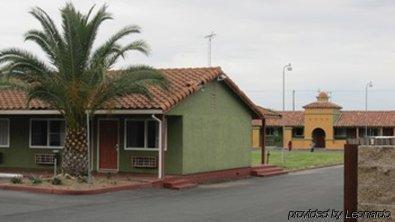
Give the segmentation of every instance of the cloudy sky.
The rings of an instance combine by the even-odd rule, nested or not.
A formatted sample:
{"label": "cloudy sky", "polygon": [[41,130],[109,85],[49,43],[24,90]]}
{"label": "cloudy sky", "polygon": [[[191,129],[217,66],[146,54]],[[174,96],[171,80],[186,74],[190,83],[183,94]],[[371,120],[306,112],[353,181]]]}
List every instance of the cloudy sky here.
{"label": "cloudy sky", "polygon": [[[282,67],[290,61],[293,66],[293,71],[286,74],[286,97],[287,109],[292,109],[291,92],[295,89],[296,109],[315,99],[318,89],[332,92],[332,101],[340,104],[346,109],[364,109],[364,89],[367,81],[373,81],[373,88],[369,89],[369,109],[395,109],[395,2],[390,0],[258,0],[254,1],[224,0],[190,0],[142,1],[124,0],[73,1],[78,8],[85,12],[93,4],[100,6],[106,3],[114,18],[102,27],[98,41],[102,41],[112,33],[127,25],[136,24],[142,27],[143,33],[134,37],[145,39],[152,47],[152,54],[148,57],[135,54],[129,55],[124,63],[120,63],[119,67],[132,63],[144,63],[159,67],[198,67],[207,66],[207,40],[203,37],[213,30],[217,35],[213,41],[212,64],[220,67],[258,104],[275,109],[282,109]],[[56,21],[60,20],[58,11],[66,1],[58,0],[48,1],[2,0],[2,11],[0,15],[0,48],[21,47],[40,53],[39,49],[33,45],[23,41],[23,34],[30,29],[39,27],[38,23],[27,13],[32,6],[39,6],[51,14]]]}

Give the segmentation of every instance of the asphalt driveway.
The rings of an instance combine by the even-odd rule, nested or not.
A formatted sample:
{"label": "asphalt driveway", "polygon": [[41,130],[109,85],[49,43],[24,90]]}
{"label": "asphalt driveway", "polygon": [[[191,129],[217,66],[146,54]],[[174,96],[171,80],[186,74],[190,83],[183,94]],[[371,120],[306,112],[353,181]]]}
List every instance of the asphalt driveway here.
{"label": "asphalt driveway", "polygon": [[[68,196],[46,195],[9,191],[0,191],[0,221],[4,222],[9,221],[57,221],[111,222],[124,221],[169,221],[173,222],[182,221],[260,221],[281,222],[288,221],[288,214],[289,210],[328,209],[341,210],[343,201],[343,167],[331,167],[294,173],[287,175],[270,178],[254,178],[216,184],[202,185],[193,189],[182,191],[175,191],[163,189],[147,189],[132,191],[126,191],[88,196]],[[303,221],[290,219],[290,221]],[[335,221],[333,218],[328,221]]]}

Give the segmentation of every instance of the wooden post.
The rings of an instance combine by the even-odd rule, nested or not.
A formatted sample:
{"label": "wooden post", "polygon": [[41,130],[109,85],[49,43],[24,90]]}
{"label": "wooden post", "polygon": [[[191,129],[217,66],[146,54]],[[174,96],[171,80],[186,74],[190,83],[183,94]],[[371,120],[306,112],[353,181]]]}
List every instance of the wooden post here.
{"label": "wooden post", "polygon": [[261,151],[261,163],[264,164],[265,164],[265,138],[266,134],[265,119],[263,118],[260,120],[262,121],[262,125],[260,129],[260,135]]}
{"label": "wooden post", "polygon": [[[348,211],[349,212],[357,210],[358,198],[358,144],[346,144],[344,147],[344,203],[344,212]],[[354,218],[345,218],[344,221],[347,222],[355,222],[358,220]]]}

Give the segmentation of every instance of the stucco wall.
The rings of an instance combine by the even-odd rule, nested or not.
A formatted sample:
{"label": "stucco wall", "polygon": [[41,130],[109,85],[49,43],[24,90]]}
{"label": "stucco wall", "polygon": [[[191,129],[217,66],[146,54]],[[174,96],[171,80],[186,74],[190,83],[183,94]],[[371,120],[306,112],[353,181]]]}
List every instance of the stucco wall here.
{"label": "stucco wall", "polygon": [[314,129],[319,128],[323,129],[325,132],[325,138],[328,139],[333,139],[333,124],[335,120],[337,117],[337,113],[338,113],[336,109],[307,109],[305,110],[304,129],[305,135],[305,139],[312,139],[312,133]]}
{"label": "stucco wall", "polygon": [[[35,160],[35,154],[46,153],[52,153],[52,149],[33,148],[29,148],[29,138],[30,118],[25,116],[1,116],[1,118],[8,118],[10,122],[10,146],[7,148],[0,148],[0,152],[3,156],[3,163],[0,164],[0,167],[5,168],[20,168],[39,169],[50,168],[45,165],[36,165]],[[43,116],[35,116],[35,118],[43,118]],[[57,117],[57,116],[44,117],[46,118]]]}
{"label": "stucco wall", "polygon": [[260,127],[253,127],[252,136],[252,147],[254,148],[258,148],[262,147],[260,145]]}
{"label": "stucco wall", "polygon": [[203,89],[190,96],[183,102],[174,108],[168,115],[182,115],[183,131],[183,152],[182,156],[183,164],[182,174],[211,171],[250,166],[250,151],[252,134],[251,115],[250,111],[244,105],[223,82],[214,81],[205,85]]}
{"label": "stucco wall", "polygon": [[[53,149],[29,148],[29,140],[30,118],[62,118],[58,116],[3,116],[0,118],[8,118],[10,121],[10,146],[7,148],[0,148],[0,152],[3,156],[3,161],[0,165],[1,168],[15,168],[38,169],[52,169],[52,166],[44,165],[37,165],[35,162],[35,154],[44,153],[52,153]],[[133,156],[158,156],[158,151],[132,151],[124,149],[124,122],[125,118],[150,118],[150,116],[135,116],[131,115],[127,116],[113,115],[103,115],[101,116],[98,116],[93,120],[94,128],[90,129],[93,136],[93,140],[91,145],[92,149],[92,166],[95,171],[97,168],[97,122],[98,118],[110,118],[118,121],[119,125],[119,171],[124,172],[153,173],[157,173],[157,169],[132,168],[131,160]],[[165,166],[165,173],[181,173],[182,169],[182,117],[172,117],[168,119],[168,150],[165,155],[165,162],[170,163]]]}
{"label": "stucco wall", "polygon": [[[358,150],[358,210],[383,210],[385,209],[391,211],[392,217],[391,221],[395,221],[395,146],[360,146]],[[362,221],[373,221],[371,220],[359,220]]]}
{"label": "stucco wall", "polygon": [[[98,156],[97,139],[98,134],[97,131],[97,127],[98,119],[103,119],[110,118],[118,121],[119,125],[119,171],[122,172],[148,173],[152,173],[154,174],[158,172],[157,168],[153,169],[141,168],[134,168],[132,165],[132,157],[145,156],[158,156],[158,151],[154,150],[145,150],[141,151],[125,150],[124,140],[125,141],[124,129],[125,119],[148,118],[148,119],[152,118],[148,115],[101,115],[103,116],[98,116],[94,119],[95,131],[93,132],[94,138],[92,146],[93,150],[93,167],[96,171],[97,167]],[[182,170],[182,117],[168,117],[168,126],[167,149],[165,153],[165,173],[177,174],[181,174]]]}

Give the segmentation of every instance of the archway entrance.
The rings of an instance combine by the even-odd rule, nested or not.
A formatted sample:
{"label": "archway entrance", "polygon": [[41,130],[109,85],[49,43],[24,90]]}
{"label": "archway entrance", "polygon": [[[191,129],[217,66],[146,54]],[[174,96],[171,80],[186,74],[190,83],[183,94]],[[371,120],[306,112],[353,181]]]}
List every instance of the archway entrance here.
{"label": "archway entrance", "polygon": [[317,128],[313,130],[312,135],[313,140],[315,149],[316,148],[325,148],[325,132],[324,130],[320,128]]}

